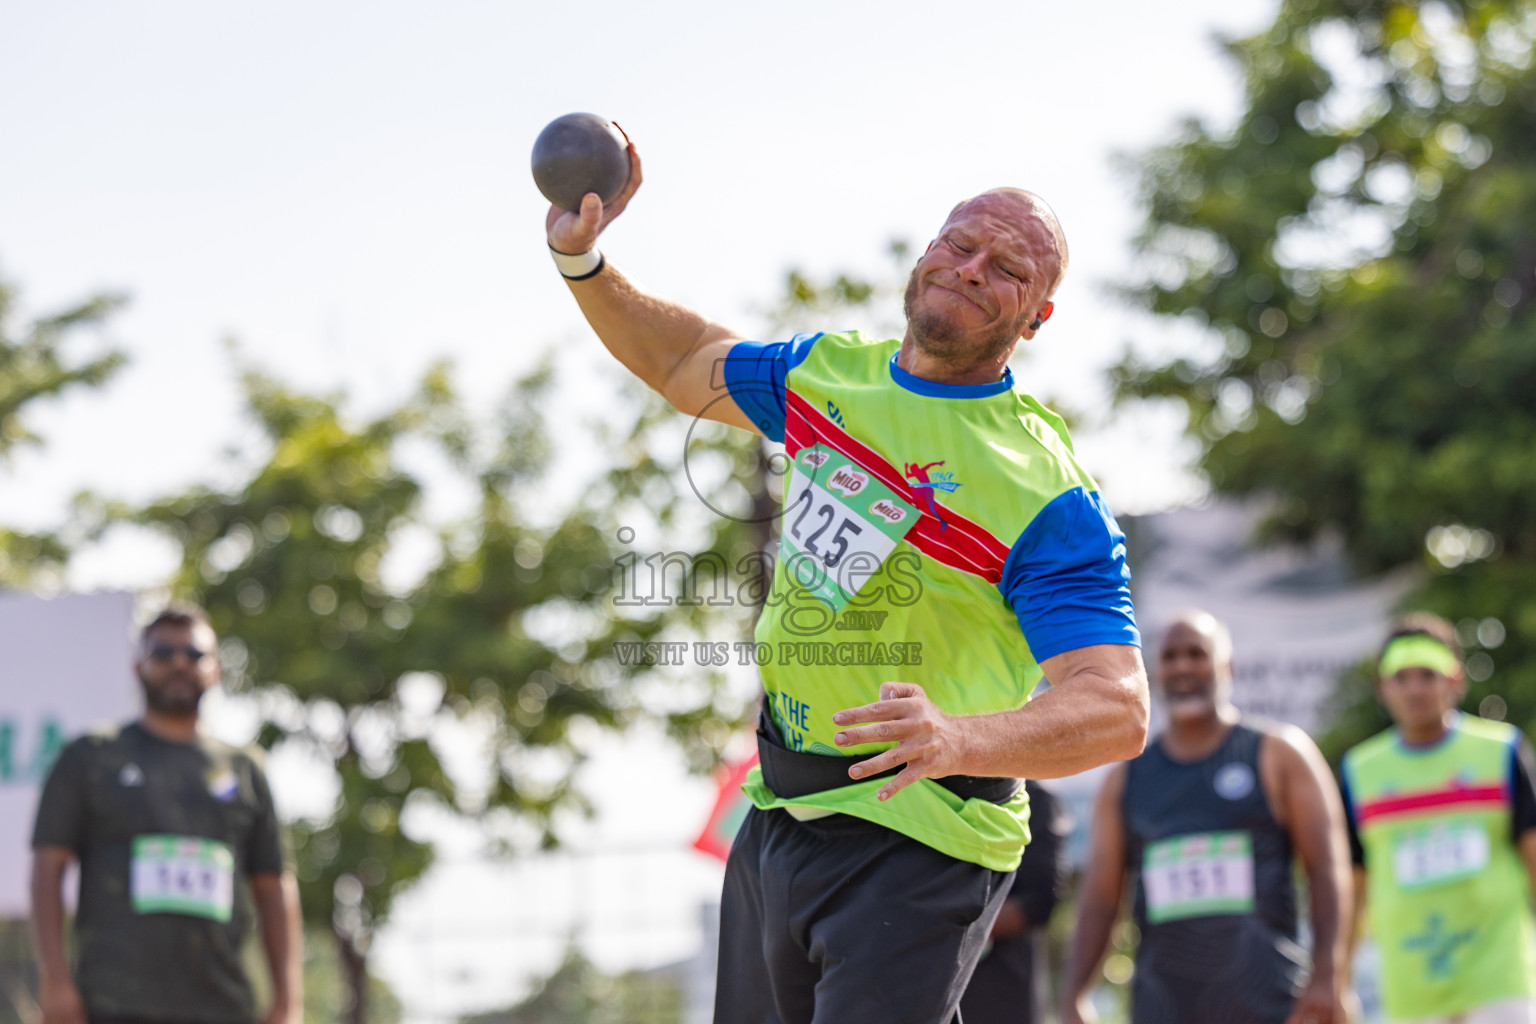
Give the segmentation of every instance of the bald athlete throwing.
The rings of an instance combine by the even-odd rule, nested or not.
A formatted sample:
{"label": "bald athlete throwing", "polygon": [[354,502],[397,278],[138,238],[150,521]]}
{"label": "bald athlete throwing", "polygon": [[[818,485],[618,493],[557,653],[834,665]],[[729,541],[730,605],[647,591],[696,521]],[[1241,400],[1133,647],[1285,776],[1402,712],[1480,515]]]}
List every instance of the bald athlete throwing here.
{"label": "bald athlete throwing", "polygon": [[[1149,700],[1125,568],[1124,538],[1092,480],[1076,462],[1062,421],[1016,387],[1007,363],[1020,339],[1031,339],[1049,316],[1068,255],[1057,219],[1039,197],[1013,188],[990,191],[956,206],[915,267],[905,295],[908,328],[901,340],[875,340],[854,332],[805,334],[781,343],[758,343],[635,287],[595,248],[600,232],[628,205],[641,181],[640,160],[630,146],[631,178],[611,204],[587,194],[578,213],[550,209],[547,242],[585,317],[613,355],[681,412],[743,427],[783,444],[791,463],[772,587],[755,635],[774,655],[762,669],[765,703],[758,736],[761,765],[744,784],[754,806],[735,840],[725,878],[715,1020],[720,1024],[880,1021],[884,1024],[945,1024],[952,1020],[1028,839],[1028,800],[1017,779],[1056,777],[1137,754],[1144,741]],[[1052,684],[1040,697],[1027,699],[1043,677]]]}

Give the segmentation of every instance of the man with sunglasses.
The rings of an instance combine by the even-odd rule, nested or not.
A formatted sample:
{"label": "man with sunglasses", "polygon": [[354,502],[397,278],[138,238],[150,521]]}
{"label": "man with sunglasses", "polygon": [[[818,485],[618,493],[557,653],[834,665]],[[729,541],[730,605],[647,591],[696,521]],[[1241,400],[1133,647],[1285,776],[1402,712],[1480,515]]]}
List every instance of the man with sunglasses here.
{"label": "man with sunglasses", "polygon": [[[33,837],[32,918],[44,1024],[147,1024],[152,1021],[218,1024],[255,1024],[257,1013],[252,987],[241,962],[241,947],[254,908],[275,995],[263,1024],[301,1021],[300,924],[296,883],[284,866],[280,831],[268,785],[256,756],[202,735],[198,723],[199,701],[220,679],[215,632],[203,611],[177,608],[162,612],[143,630],[135,669],[144,694],[144,714],[136,721],[77,739],[62,752],[42,790]],[[78,859],[80,882],[74,933],[75,969],[65,960],[63,882],[66,867]]]}

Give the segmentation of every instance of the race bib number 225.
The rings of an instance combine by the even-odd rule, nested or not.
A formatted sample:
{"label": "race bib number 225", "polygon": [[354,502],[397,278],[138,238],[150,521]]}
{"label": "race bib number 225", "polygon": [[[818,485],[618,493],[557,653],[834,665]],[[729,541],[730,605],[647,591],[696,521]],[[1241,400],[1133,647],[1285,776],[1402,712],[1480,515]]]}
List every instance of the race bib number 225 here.
{"label": "race bib number 225", "polygon": [[888,557],[917,520],[918,512],[867,471],[835,450],[817,444],[800,450],[795,456],[781,530],[781,557],[790,576],[817,596],[834,611],[841,610]]}

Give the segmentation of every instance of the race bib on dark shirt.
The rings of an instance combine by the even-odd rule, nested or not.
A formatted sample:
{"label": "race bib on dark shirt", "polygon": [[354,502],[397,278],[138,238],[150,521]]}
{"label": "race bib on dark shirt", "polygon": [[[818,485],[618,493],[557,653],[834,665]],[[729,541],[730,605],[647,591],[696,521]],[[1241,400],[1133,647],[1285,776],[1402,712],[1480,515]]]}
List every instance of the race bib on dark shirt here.
{"label": "race bib on dark shirt", "polygon": [[208,839],[165,835],[141,835],[133,840],[130,890],[133,909],[137,914],[174,913],[202,917],[223,923],[231,919],[234,890],[234,858],[228,845]]}
{"label": "race bib on dark shirt", "polygon": [[1251,913],[1255,905],[1254,869],[1251,836],[1241,831],[1183,835],[1148,844],[1144,854],[1143,881],[1149,922],[1155,923],[1191,917]]}

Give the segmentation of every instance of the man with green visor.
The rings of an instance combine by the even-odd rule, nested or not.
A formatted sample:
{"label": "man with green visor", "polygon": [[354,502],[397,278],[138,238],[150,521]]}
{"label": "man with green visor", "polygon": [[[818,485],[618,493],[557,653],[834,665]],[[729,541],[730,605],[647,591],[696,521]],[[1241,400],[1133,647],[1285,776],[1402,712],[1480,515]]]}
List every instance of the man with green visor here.
{"label": "man with green visor", "polygon": [[1396,726],[1346,752],[1341,769],[1357,887],[1370,911],[1370,928],[1380,952],[1383,1000],[1389,1020],[1457,1024],[1533,1024],[1536,1020],[1536,942],[1531,907],[1531,877],[1536,868],[1536,760],[1529,742],[1517,728],[1458,712],[1466,681],[1456,630],[1442,618],[1420,613],[1403,617],[1390,634],[1379,661],[1377,693]]}

